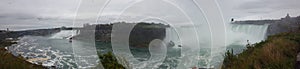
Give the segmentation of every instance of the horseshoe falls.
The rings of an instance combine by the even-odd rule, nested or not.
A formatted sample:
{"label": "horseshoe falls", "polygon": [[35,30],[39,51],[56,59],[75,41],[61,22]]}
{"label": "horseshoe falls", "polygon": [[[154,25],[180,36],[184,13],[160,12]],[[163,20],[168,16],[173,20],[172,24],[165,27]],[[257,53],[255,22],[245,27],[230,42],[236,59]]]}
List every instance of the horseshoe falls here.
{"label": "horseshoe falls", "polygon": [[[231,31],[227,32],[230,34],[228,34],[228,38],[232,40],[228,40],[231,42],[229,43],[234,43],[239,42],[242,44],[248,43],[244,41],[250,40],[248,41],[252,44],[253,43],[260,42],[260,41],[265,39],[266,37],[267,30],[268,28],[268,24],[262,25],[256,25],[252,24],[254,25],[248,24],[231,24],[230,28],[228,29]],[[240,38],[240,40],[237,39]],[[241,40],[243,42],[240,42]]]}

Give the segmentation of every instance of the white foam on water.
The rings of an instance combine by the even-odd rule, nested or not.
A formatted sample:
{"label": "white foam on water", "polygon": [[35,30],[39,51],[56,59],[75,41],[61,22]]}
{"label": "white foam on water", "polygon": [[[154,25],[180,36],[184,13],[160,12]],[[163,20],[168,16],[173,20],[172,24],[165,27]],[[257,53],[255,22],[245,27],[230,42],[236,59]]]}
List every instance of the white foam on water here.
{"label": "white foam on water", "polygon": [[62,30],[59,32],[54,34],[49,38],[58,39],[67,39],[76,35],[79,34],[78,30]]}

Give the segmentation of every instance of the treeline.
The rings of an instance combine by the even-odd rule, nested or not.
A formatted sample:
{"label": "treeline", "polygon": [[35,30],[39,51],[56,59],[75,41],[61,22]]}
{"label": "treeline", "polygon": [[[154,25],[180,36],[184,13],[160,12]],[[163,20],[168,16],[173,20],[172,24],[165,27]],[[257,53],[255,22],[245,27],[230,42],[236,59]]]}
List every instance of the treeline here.
{"label": "treeline", "polygon": [[[100,63],[102,64],[103,68],[108,69],[125,69],[126,66],[124,66],[118,62],[118,58],[117,60],[118,57],[116,56],[111,52],[106,52],[108,53],[102,54],[97,55],[100,57],[98,58],[102,60],[101,61]],[[128,63],[125,64],[129,64],[124,58],[123,60]],[[123,59],[121,58],[119,56],[119,59]],[[98,65],[97,67],[99,67]]]}

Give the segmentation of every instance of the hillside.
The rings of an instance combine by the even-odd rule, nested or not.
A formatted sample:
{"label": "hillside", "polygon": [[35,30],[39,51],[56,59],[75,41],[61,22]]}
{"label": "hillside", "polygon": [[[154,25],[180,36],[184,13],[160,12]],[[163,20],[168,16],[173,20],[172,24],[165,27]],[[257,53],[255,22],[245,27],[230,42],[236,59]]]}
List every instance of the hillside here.
{"label": "hillside", "polygon": [[231,51],[229,50],[226,52],[223,64],[222,69],[295,69],[296,64],[297,54],[299,52],[300,48],[300,32],[298,31],[293,31],[295,32],[290,32],[277,34],[275,35],[269,36],[266,40],[259,43],[248,45],[246,45],[247,47],[242,53],[238,54],[233,54],[232,49]]}

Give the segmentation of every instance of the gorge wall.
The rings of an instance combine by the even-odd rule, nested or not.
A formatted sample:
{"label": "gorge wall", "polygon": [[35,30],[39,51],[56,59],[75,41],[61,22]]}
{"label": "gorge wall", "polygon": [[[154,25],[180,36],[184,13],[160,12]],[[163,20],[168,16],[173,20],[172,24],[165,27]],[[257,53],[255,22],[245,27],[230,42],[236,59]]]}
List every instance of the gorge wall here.
{"label": "gorge wall", "polygon": [[[158,23],[151,23],[139,22],[141,23],[136,23],[135,27],[131,30],[129,38],[129,42],[130,46],[137,47],[147,47],[150,42],[155,39],[159,39],[163,40],[165,38],[166,34],[166,27],[167,29],[168,25],[166,25]],[[116,22],[118,23],[106,24],[97,24],[93,25],[85,24],[84,26],[80,31],[79,35],[77,35],[77,38],[75,37],[75,39],[80,39],[79,37],[87,37],[82,35],[88,35],[89,30],[93,30],[94,27],[95,31],[95,41],[102,42],[110,43],[112,35],[111,37],[112,28],[114,24],[124,23],[126,22]],[[134,23],[125,23],[128,25],[132,24]]]}

